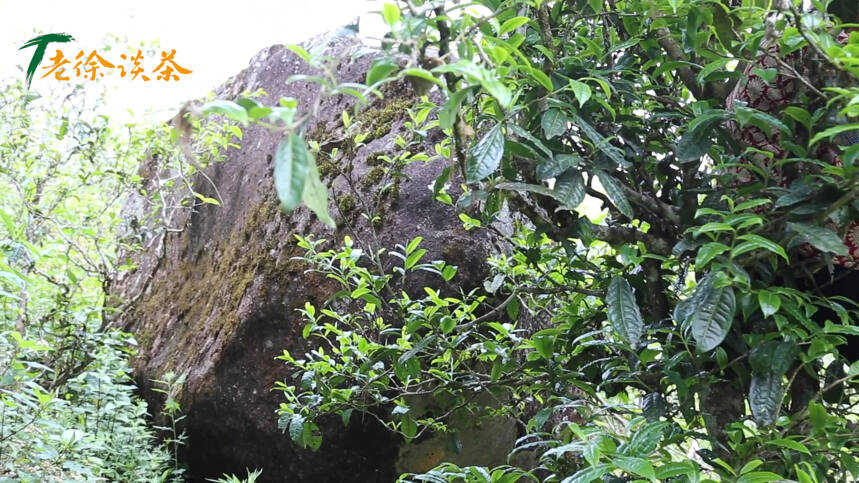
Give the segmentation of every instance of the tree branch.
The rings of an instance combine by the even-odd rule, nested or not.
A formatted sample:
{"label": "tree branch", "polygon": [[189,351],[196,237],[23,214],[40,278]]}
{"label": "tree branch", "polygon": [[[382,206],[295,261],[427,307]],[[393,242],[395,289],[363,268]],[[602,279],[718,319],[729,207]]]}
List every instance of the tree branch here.
{"label": "tree branch", "polygon": [[[657,30],[658,41],[668,55],[673,60],[683,62],[689,62],[682,49],[671,35],[668,29],[663,27]],[[697,77],[690,67],[684,66],[677,69],[677,73],[683,83],[690,91],[696,99],[703,99],[703,91],[697,81]]]}
{"label": "tree branch", "polygon": [[674,207],[659,200],[638,192],[621,183],[622,189],[627,198],[635,204],[646,209],[670,222],[675,225],[680,225],[680,215]]}
{"label": "tree branch", "polygon": [[591,227],[595,238],[606,242],[612,244],[633,243],[642,242],[649,252],[665,256],[670,255],[672,247],[668,240],[641,231],[632,227],[623,227],[600,225],[595,225]]}

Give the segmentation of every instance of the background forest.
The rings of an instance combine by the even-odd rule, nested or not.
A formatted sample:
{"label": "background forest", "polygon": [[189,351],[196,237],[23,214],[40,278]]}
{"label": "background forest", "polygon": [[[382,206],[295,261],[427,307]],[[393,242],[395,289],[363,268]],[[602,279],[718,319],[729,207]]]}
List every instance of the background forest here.
{"label": "background forest", "polygon": [[[162,407],[149,407],[136,395],[130,367],[138,343],[112,323],[135,302],[110,296],[115,273],[133,269],[122,256],[169,234],[175,213],[219,207],[219,199],[195,189],[228,150],[240,148],[246,129],[261,127],[283,137],[273,160],[274,187],[284,213],[307,207],[327,226],[348,208],[367,229],[339,241],[297,236],[303,269],[324,275],[340,288],[329,300],[306,304],[297,316],[312,349],[279,356],[292,376],[272,387],[284,396],[277,410],[283,437],[314,452],[339,435],[319,432],[320,418],[373,419],[409,442],[440,433],[457,452],[461,422],[511,418],[520,432],[505,466],[487,467],[441,463],[426,472],[402,474],[400,481],[467,482],[776,481],[818,482],[859,480],[856,403],[859,278],[854,268],[859,250],[859,121],[859,10],[854,1],[674,0],[478,0],[473,2],[409,0],[386,4],[380,14],[389,29],[362,84],[341,82],[325,52],[306,45],[288,47],[309,66],[306,75],[287,80],[314,82],[323,96],[350,96],[356,107],[342,111],[339,149],[308,130],[322,102],[303,106],[291,98],[266,106],[255,93],[188,104],[171,124],[116,124],[97,101],[70,90],[62,103],[43,101],[15,80],[0,88],[0,481],[183,481],[184,409],[171,396],[184,376],[167,372],[151,384],[167,396]],[[392,86],[410,86],[413,102],[395,104],[407,120],[410,134],[394,141],[402,155],[380,157],[377,173],[389,193],[411,163],[440,163],[446,167],[426,192],[441,205],[454,206],[465,228],[503,238],[506,248],[486,260],[491,273],[479,287],[452,293],[438,288],[457,284],[459,267],[426,258],[422,232],[393,246],[381,246],[374,235],[381,222],[378,199],[329,200],[327,182],[348,175],[349,147],[359,146],[373,134],[361,117],[362,108],[392,93]],[[122,215],[125,197],[148,181],[140,162],[155,158],[169,177],[158,179],[149,223]],[[247,475],[223,477],[220,481],[283,481],[283,477],[249,469]],[[436,138],[432,150],[413,150]]]}

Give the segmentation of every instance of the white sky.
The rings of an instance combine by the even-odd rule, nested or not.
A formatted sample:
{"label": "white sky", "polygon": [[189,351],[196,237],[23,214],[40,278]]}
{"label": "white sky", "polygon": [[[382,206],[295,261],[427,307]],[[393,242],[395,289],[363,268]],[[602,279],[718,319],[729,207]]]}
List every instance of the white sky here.
{"label": "white sky", "polygon": [[[108,61],[115,64],[126,64],[118,55],[145,42],[147,46],[156,41],[160,43],[156,58],[144,54],[143,67],[150,72],[159,63],[161,50],[176,50],[175,58],[178,64],[193,71],[176,81],[156,81],[153,74],[149,83],[115,75],[82,82],[88,89],[108,91],[106,113],[125,118],[128,109],[134,110],[135,118],[150,108],[158,119],[167,119],[185,101],[202,96],[247,66],[251,56],[273,44],[298,43],[317,34],[339,28],[362,14],[362,34],[368,25],[377,32],[382,19],[366,13],[380,10],[382,2],[378,0],[250,0],[223,2],[176,0],[94,0],[80,1],[58,0],[0,0],[0,80],[23,75],[35,48],[17,50],[29,39],[43,33],[69,33],[77,42],[50,45],[41,66],[46,66],[58,47],[71,60],[83,49],[86,55],[95,49]],[[61,82],[51,76],[44,78],[37,71],[31,89],[43,94]],[[120,37],[120,41],[108,41],[112,36]],[[72,72],[70,83],[77,81]],[[111,44],[111,50],[105,50],[106,43]]]}
{"label": "white sky", "polygon": [[[115,64],[126,63],[118,56],[144,43],[150,45],[156,41],[160,44],[155,57],[144,55],[144,66],[149,72],[159,63],[161,50],[176,50],[175,58],[178,64],[193,71],[176,81],[158,81],[151,75],[149,83],[113,75],[80,82],[95,94],[103,89],[107,92],[106,104],[100,111],[118,123],[141,119],[148,110],[155,120],[167,121],[185,101],[200,98],[246,67],[252,56],[269,45],[299,43],[315,35],[342,27],[361,15],[361,34],[379,38],[386,30],[380,15],[368,13],[380,11],[385,0],[248,0],[221,2],[190,0],[83,0],[0,0],[0,84],[12,77],[22,77],[35,49],[17,50],[35,35],[47,33],[68,33],[77,40],[73,43],[50,45],[41,66],[49,65],[49,59],[57,48],[73,59],[79,51],[97,50],[106,60]],[[47,97],[61,82],[36,72],[30,89]],[[599,213],[598,202],[589,198],[583,206],[586,212]],[[111,36],[120,37],[120,41],[110,40]],[[73,73],[69,83],[76,81]]]}

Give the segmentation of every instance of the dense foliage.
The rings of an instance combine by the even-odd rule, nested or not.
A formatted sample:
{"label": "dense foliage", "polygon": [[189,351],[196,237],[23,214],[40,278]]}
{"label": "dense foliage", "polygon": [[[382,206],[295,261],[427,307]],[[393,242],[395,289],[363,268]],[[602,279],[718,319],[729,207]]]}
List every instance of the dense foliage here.
{"label": "dense foliage", "polygon": [[[456,418],[508,415],[521,421],[526,432],[513,452],[530,452],[538,460],[534,468],[460,468],[450,465],[403,479],[429,481],[627,481],[631,480],[844,481],[859,478],[855,441],[855,380],[859,366],[845,359],[845,335],[856,335],[856,299],[826,296],[830,278],[850,277],[844,232],[857,218],[857,147],[842,134],[857,131],[859,34],[839,35],[847,27],[819,1],[808,12],[797,2],[688,0],[566,1],[484,0],[468,3],[417,0],[385,5],[382,15],[392,31],[382,41],[390,55],[376,60],[363,91],[320,75],[328,94],[352,94],[363,101],[380,94],[381,85],[407,77],[421,94],[436,84],[443,95],[426,97],[411,111],[415,135],[441,128],[448,137],[427,156],[451,163],[434,187],[439,202],[455,203],[468,227],[487,227],[509,211],[517,221],[512,253],[491,259],[494,274],[480,293],[443,294],[429,286],[418,298],[400,289],[414,270],[437,272],[440,286],[456,272],[442,262],[423,263],[419,237],[402,246],[358,248],[350,239],[340,250],[322,250],[319,240],[301,239],[309,265],[338,281],[343,288],[326,307],[305,306],[305,337],[320,337],[317,351],[282,356],[296,372],[296,383],[284,383],[281,425],[298,444],[314,448],[324,444],[313,420],[331,412],[348,420],[355,410],[376,417],[410,441],[428,432],[449,432],[456,447]],[[290,150],[279,155],[275,173],[285,209],[294,208],[308,191],[292,177],[296,166],[313,165],[313,156],[300,143],[303,124],[291,118],[286,128]],[[754,79],[772,90],[785,74],[796,87],[789,102],[769,109],[729,97],[738,84]],[[767,149],[745,142],[741,133],[754,127],[775,146]],[[387,271],[375,258],[385,248],[404,262]],[[305,59],[323,66],[325,60],[294,46]],[[316,182],[312,172],[301,168],[298,181]],[[850,1],[832,11],[851,12]]]}
{"label": "dense foliage", "polygon": [[[107,300],[111,279],[126,267],[117,255],[121,248],[132,250],[146,242],[157,242],[170,226],[171,213],[207,201],[185,186],[186,200],[176,206],[153,205],[147,233],[140,228],[142,221],[120,217],[125,195],[140,185],[139,167],[146,154],[159,154],[171,178],[162,180],[161,190],[180,189],[195,169],[185,162],[172,140],[168,126],[139,124],[120,126],[101,113],[105,107],[76,88],[60,89],[43,98],[14,81],[0,89],[0,332],[0,481],[40,482],[49,481],[181,481],[183,470],[176,454],[184,439],[178,427],[153,428],[146,404],[136,396],[128,359],[135,349],[134,339],[110,326],[115,314],[131,301]],[[198,164],[216,161],[238,130],[229,124],[210,123],[204,128],[197,123],[195,134]],[[171,395],[182,378],[167,374],[155,386]],[[181,410],[170,397],[162,410],[171,422],[182,419]]]}
{"label": "dense foliage", "polygon": [[170,454],[155,441],[155,434],[146,421],[146,405],[133,395],[134,389],[126,359],[133,348],[133,338],[106,327],[110,309],[104,301],[106,284],[116,267],[116,232],[123,193],[129,187],[144,147],[142,134],[123,133],[110,126],[107,117],[94,113],[98,106],[85,106],[81,92],[64,92],[66,102],[59,104],[25,91],[19,83],[5,85],[0,96],[0,214],[0,301],[0,475],[7,481],[60,481],[66,479],[134,480],[139,476],[153,481],[169,474]]}

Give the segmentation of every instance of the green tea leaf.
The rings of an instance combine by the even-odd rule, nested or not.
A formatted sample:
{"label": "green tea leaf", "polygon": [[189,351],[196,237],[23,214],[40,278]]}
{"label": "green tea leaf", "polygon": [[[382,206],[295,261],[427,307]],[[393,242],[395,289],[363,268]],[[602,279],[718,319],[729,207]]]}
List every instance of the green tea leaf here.
{"label": "green tea leaf", "polygon": [[758,249],[764,249],[780,256],[784,259],[789,262],[788,257],[783,247],[769,239],[756,234],[745,234],[738,237],[737,238],[745,241],[732,249],[732,256],[736,257],[744,253]]}
{"label": "green tea leaf", "polygon": [[378,59],[373,62],[372,66],[367,74],[366,81],[367,86],[371,86],[381,81],[389,76],[393,72],[398,69],[397,65],[388,59]]}
{"label": "green tea leaf", "polygon": [[201,108],[203,115],[214,114],[218,114],[223,115],[229,119],[245,124],[249,122],[249,117],[247,111],[240,105],[234,102],[226,100],[216,100],[203,105]]}
{"label": "green tea leaf", "polygon": [[717,242],[711,242],[702,246],[699,250],[696,257],[695,264],[699,269],[703,267],[713,259],[720,254],[730,250],[730,247],[724,244]]}
{"label": "green tea leaf", "polygon": [[467,174],[466,178],[469,183],[476,182],[482,180],[495,171],[499,165],[504,152],[504,137],[500,123],[489,130],[477,144],[473,148],[466,168]]}
{"label": "green tea leaf", "polygon": [[617,455],[612,457],[612,462],[625,471],[632,473],[651,479],[655,479],[655,471],[651,463],[647,460],[643,458]]}
{"label": "green tea leaf", "polygon": [[401,12],[399,8],[396,4],[388,3],[384,3],[382,10],[382,15],[383,19],[388,26],[394,26],[401,18]]}
{"label": "green tea leaf", "polygon": [[541,125],[546,139],[551,139],[566,132],[569,121],[561,109],[552,108],[544,112],[541,119]]}
{"label": "green tea leaf", "polygon": [[765,426],[771,424],[775,421],[776,415],[782,399],[782,375],[778,375],[771,373],[759,374],[761,373],[753,373],[750,385],[749,401],[752,412],[755,419],[760,426]]}
{"label": "green tea leaf", "polygon": [[854,131],[859,131],[859,123],[852,123],[848,124],[843,124],[832,127],[825,130],[817,134],[813,137],[809,143],[809,146],[812,146],[821,140],[829,138],[841,133],[845,132]]}
{"label": "green tea leaf", "polygon": [[621,339],[635,349],[643,333],[644,323],[632,289],[627,281],[617,276],[612,278],[607,290],[606,301],[608,321],[612,329],[619,335]]}
{"label": "green tea leaf", "polygon": [[779,310],[781,303],[781,299],[779,295],[773,292],[766,290],[762,290],[758,292],[758,298],[759,304],[765,317],[769,317],[775,314]]}
{"label": "green tea leaf", "polygon": [[622,190],[620,183],[614,179],[611,175],[603,171],[599,170],[596,174],[606,193],[609,199],[621,213],[631,219],[635,217],[632,207],[626,197]]}
{"label": "green tea leaf", "polygon": [[500,36],[510,32],[526,24],[532,20],[528,17],[519,16],[517,17],[513,17],[505,21],[500,27],[498,34]]}
{"label": "green tea leaf", "polygon": [[580,107],[584,105],[590,98],[592,94],[591,88],[586,84],[582,82],[575,80],[570,80],[570,85],[578,102]]}
{"label": "green tea leaf", "polygon": [[832,253],[839,256],[848,256],[848,251],[841,238],[834,232],[826,228],[819,226],[801,223],[788,222],[787,227],[797,233],[802,241],[810,244],[815,248],[823,252]]}
{"label": "green tea leaf", "polygon": [[305,147],[304,142],[297,134],[291,133],[284,139],[279,144],[275,154],[274,167],[274,178],[275,188],[283,211],[293,211],[300,204],[304,191],[305,183],[308,176],[309,166],[312,162],[312,157]]}
{"label": "green tea leaf", "polygon": [[799,348],[796,343],[789,341],[777,341],[771,340],[755,346],[751,351],[749,357],[749,361],[752,368],[755,372],[761,374],[770,373],[776,376],[780,376],[786,374],[790,368],[799,352]]}
{"label": "green tea leaf", "polygon": [[316,164],[311,154],[307,152],[309,159],[307,180],[305,182],[302,198],[304,202],[317,216],[319,220],[331,228],[335,228],[335,224],[328,211],[328,195],[326,186],[321,181]]}
{"label": "green tea leaf", "polygon": [[586,192],[584,181],[581,173],[576,170],[570,169],[557,178],[553,191],[554,193],[553,197],[560,203],[558,210],[565,209],[572,210],[579,206],[584,199]]}
{"label": "green tea leaf", "polygon": [[719,346],[731,328],[736,306],[735,295],[731,287],[716,288],[713,281],[713,277],[706,277],[697,287],[692,297],[693,301],[686,314],[686,320],[682,321],[683,327],[690,327],[692,335],[696,342],[698,351],[707,352]]}

